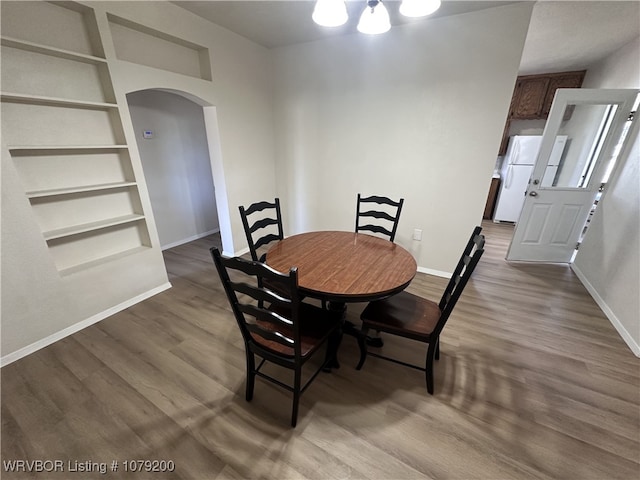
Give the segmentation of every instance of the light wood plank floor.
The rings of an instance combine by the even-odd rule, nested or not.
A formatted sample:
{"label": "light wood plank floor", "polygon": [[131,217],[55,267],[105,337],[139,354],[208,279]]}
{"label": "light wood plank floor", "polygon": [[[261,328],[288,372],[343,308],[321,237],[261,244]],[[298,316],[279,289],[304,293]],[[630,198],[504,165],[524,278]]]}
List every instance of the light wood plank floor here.
{"label": "light wood plank floor", "polygon": [[[346,336],[340,350],[342,369],[319,376],[302,398],[297,429],[289,429],[290,395],[258,379],[253,403],[244,401],[244,358],[242,342],[207,249],[220,239],[212,236],[164,253],[173,288],[2,369],[2,460],[64,460],[65,473],[9,474],[3,465],[2,478],[217,478],[492,479],[637,479],[640,475],[640,364],[568,267],[508,265],[503,259],[513,228],[488,222],[484,224],[487,238],[486,252],[442,335],[440,361],[435,364],[436,395],[427,395],[422,373],[370,357],[360,373],[354,369],[359,354],[354,340]],[[172,460],[176,465],[173,473],[123,473],[122,461],[140,459]],[[386,336],[385,352],[422,363],[424,345]],[[447,281],[419,273],[409,290],[429,298],[438,298]],[[106,475],[68,472],[68,462],[107,462],[110,470],[113,460],[120,462],[118,471]],[[351,305],[347,315],[355,322],[364,305]]]}

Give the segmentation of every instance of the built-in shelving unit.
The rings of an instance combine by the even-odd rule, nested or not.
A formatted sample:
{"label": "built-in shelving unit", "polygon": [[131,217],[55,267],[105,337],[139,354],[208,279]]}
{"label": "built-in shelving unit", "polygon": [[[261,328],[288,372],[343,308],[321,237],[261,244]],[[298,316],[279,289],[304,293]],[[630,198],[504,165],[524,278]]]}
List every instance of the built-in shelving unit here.
{"label": "built-in shelving unit", "polygon": [[[11,72],[2,78],[3,90],[0,95],[3,106],[2,130],[11,158],[22,181],[26,197],[56,266],[62,276],[142,251],[150,246],[148,231],[114,93],[107,62],[97,36],[87,36],[84,44],[77,44],[78,52],[42,41],[47,32],[35,31],[31,32],[14,31],[0,38],[4,71]],[[86,29],[84,23],[94,21],[91,10],[72,4],[42,2],[15,6],[19,8],[43,9],[42,15],[59,13],[81,37]]]}

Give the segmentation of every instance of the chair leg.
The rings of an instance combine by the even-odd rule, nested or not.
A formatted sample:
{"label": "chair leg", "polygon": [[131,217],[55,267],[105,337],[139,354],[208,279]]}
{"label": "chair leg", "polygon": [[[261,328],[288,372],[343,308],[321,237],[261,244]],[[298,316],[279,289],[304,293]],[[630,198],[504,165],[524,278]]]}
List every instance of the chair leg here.
{"label": "chair leg", "polygon": [[426,358],[425,372],[427,389],[429,394],[434,395],[434,364],[433,366],[434,361],[435,353],[437,349],[438,341],[429,343],[427,351]]}
{"label": "chair leg", "polygon": [[298,412],[299,406],[301,383],[301,368],[299,367],[295,369],[294,378],[293,401],[291,422],[291,426],[294,428],[297,423]]}
{"label": "chair leg", "polygon": [[439,336],[436,340],[436,344],[435,359],[438,360],[439,360],[440,356],[439,341]]}
{"label": "chair leg", "polygon": [[246,390],[246,401],[251,401],[253,397],[255,381],[255,357],[253,353],[246,347],[246,361],[247,367]]}

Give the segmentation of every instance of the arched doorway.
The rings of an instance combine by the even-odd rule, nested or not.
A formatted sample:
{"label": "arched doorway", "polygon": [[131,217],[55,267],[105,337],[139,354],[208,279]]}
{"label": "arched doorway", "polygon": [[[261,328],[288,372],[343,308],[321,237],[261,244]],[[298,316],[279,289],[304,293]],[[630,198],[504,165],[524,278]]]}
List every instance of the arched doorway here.
{"label": "arched doorway", "polygon": [[128,93],[127,99],[160,242],[163,250],[219,232],[225,245],[225,238],[230,245],[230,228],[226,204],[226,193],[218,143],[217,121],[215,117],[215,107],[207,107],[201,100],[186,93],[170,90],[150,89]]}

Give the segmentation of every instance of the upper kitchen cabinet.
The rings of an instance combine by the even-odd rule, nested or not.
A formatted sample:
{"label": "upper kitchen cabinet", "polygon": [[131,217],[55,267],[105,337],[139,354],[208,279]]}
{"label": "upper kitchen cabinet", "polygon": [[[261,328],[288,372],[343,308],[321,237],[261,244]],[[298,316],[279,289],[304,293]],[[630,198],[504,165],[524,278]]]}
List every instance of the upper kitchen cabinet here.
{"label": "upper kitchen cabinet", "polygon": [[579,88],[582,84],[586,71],[577,71],[575,72],[568,72],[549,74],[522,76],[517,79],[516,85],[512,99],[511,108],[509,114],[510,119],[542,119],[547,118],[555,93],[558,88]]}
{"label": "upper kitchen cabinet", "polygon": [[536,76],[518,77],[512,100],[509,115],[510,119],[536,119],[541,117],[547,94],[550,81],[549,76],[544,76],[534,75]]}
{"label": "upper kitchen cabinet", "polygon": [[586,71],[567,72],[521,76],[517,79],[511,102],[500,148],[499,155],[504,155],[507,147],[511,123],[514,120],[528,120],[547,119],[557,88],[580,88],[582,84]]}
{"label": "upper kitchen cabinet", "polygon": [[580,88],[582,84],[586,71],[579,71],[575,72],[570,72],[559,74],[549,76],[549,82],[543,106],[542,113],[543,118],[547,118],[557,89],[562,88]]}

